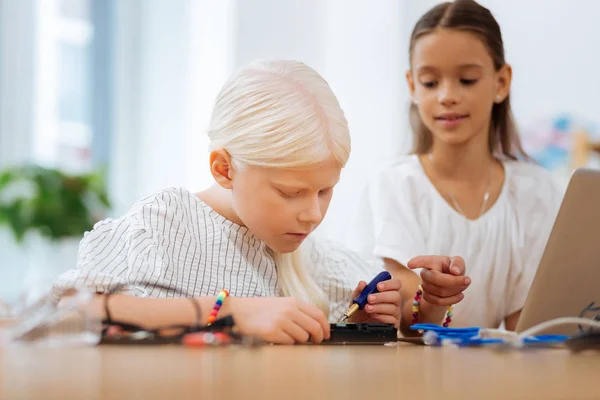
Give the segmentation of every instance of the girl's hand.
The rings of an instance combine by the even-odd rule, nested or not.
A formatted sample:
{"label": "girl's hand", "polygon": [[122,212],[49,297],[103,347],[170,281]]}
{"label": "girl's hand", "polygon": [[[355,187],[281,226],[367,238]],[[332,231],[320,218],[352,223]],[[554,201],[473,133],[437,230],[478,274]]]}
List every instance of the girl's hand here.
{"label": "girl's hand", "polygon": [[[398,329],[401,313],[401,300],[400,291],[402,284],[400,280],[396,279],[393,279],[381,282],[376,286],[379,292],[369,295],[368,302],[363,309],[358,311],[350,318],[350,322],[359,323],[370,322],[389,323],[393,324]],[[357,287],[352,294],[352,300],[360,294],[367,284],[365,281],[360,281]]]}
{"label": "girl's hand", "polygon": [[318,343],[330,337],[330,327],[325,313],[316,306],[294,298],[267,297],[269,298],[237,298],[231,297],[226,300],[231,302],[230,306],[236,325],[242,334],[256,337],[268,342],[283,344],[306,343],[309,339],[314,343]]}
{"label": "girl's hand", "polygon": [[467,289],[471,283],[471,279],[465,276],[466,269],[464,260],[460,257],[430,256],[423,256],[414,258],[408,262],[407,268],[412,269],[417,269],[422,268],[420,275],[422,280],[423,296],[423,300],[435,306],[449,306],[460,302],[464,297],[463,291]]}

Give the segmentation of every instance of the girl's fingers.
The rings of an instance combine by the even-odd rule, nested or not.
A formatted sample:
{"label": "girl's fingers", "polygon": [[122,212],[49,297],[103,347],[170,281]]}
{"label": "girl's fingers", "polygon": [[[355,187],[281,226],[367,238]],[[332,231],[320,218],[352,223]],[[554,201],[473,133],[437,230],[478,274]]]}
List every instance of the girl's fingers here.
{"label": "girl's fingers", "polygon": [[460,293],[456,295],[448,297],[440,297],[424,291],[423,294],[423,299],[429,303],[433,305],[442,306],[448,306],[459,303],[464,298],[464,294]]}
{"label": "girl's fingers", "polygon": [[377,304],[375,305],[367,304],[364,309],[368,314],[374,314],[391,315],[399,318],[400,313],[400,309],[398,305],[394,304]]}
{"label": "girl's fingers", "polygon": [[423,291],[442,298],[449,297],[456,295],[463,292],[468,288],[468,286],[452,287],[443,287],[428,283],[424,282],[422,284]]}
{"label": "girl's fingers", "polygon": [[437,271],[425,270],[421,270],[421,277],[424,282],[435,284],[435,285],[445,287],[453,287],[466,286],[470,285],[471,281],[470,277],[460,276],[455,276],[450,274]]}
{"label": "girl's fingers", "polygon": [[367,298],[369,304],[380,304],[387,303],[396,304],[400,304],[401,299],[401,295],[399,291],[387,291],[385,292],[381,292],[369,295],[368,300]]}

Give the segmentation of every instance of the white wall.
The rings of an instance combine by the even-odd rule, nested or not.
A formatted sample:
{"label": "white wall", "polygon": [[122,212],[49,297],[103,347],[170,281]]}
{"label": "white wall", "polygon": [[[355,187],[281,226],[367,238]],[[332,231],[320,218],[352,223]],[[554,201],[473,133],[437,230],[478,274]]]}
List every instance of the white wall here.
{"label": "white wall", "polygon": [[162,187],[185,184],[185,139],[185,97],[188,80],[188,62],[189,24],[185,23],[189,8],[187,0],[175,0],[168,2],[157,0],[137,0],[128,2],[117,2],[117,24],[115,66],[116,85],[114,110],[116,118],[113,146],[111,180],[116,211],[121,212],[129,206],[134,199],[142,197]]}
{"label": "white wall", "polygon": [[35,115],[35,65],[36,53],[35,40],[37,33],[36,27],[37,15],[37,9],[35,0],[0,0],[0,168],[7,165],[19,164],[24,161],[30,161],[33,155],[32,146],[32,139]]}
{"label": "white wall", "polygon": [[256,59],[263,58],[272,58],[295,59],[302,61],[317,69],[322,67],[323,54],[321,44],[324,38],[324,26],[322,17],[324,1],[320,0],[288,0],[284,1],[274,0],[236,0],[237,12],[235,21],[236,39],[234,53],[236,69]]}
{"label": "white wall", "polygon": [[322,47],[324,66],[322,71],[339,99],[348,119],[352,140],[352,154],[335,193],[331,206],[320,233],[342,241],[352,219],[357,211],[357,198],[362,194],[365,183],[382,164],[394,156],[406,152],[410,141],[407,126],[407,91],[404,83],[405,47],[402,30],[405,9],[401,1],[394,0],[382,0],[370,2],[359,0],[330,0],[322,3],[324,32]]}
{"label": "white wall", "polygon": [[137,200],[157,190],[172,186],[183,186],[195,191],[210,182],[207,168],[208,150],[205,131],[214,99],[223,82],[232,71],[234,2],[227,0],[217,2],[185,0],[131,0],[116,2],[115,63],[115,84],[113,104],[115,119],[111,166],[110,186],[115,214],[122,214]]}

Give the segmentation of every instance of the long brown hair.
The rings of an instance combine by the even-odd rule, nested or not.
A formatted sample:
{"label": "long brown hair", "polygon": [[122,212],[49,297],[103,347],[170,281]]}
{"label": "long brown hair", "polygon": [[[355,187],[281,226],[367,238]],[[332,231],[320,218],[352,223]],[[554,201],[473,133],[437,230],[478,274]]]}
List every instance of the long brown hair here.
{"label": "long brown hair", "polygon": [[[419,19],[414,28],[411,35],[409,49],[409,59],[412,66],[412,55],[416,41],[422,36],[440,28],[461,30],[470,32],[478,36],[485,44],[492,58],[496,71],[500,70],[505,64],[504,47],[500,27],[490,11],[473,0],[457,0],[455,1],[442,3],[432,8]],[[510,94],[500,104],[493,104],[489,136],[489,150],[491,154],[498,155],[511,160],[531,160],[530,156],[523,149],[510,107]],[[433,143],[433,136],[421,119],[416,104],[410,104],[409,117],[414,137],[412,153],[421,154],[430,151]]]}

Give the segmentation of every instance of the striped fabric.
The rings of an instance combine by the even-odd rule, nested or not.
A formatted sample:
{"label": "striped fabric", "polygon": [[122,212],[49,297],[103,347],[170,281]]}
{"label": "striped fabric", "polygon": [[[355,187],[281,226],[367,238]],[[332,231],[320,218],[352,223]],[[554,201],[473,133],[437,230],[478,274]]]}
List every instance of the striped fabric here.
{"label": "striped fabric", "polygon": [[[229,289],[231,296],[244,297],[281,296],[276,266],[272,250],[246,228],[227,220],[187,190],[171,188],[159,192],[140,201],[122,218],[102,220],[85,236],[80,245],[77,270],[68,271],[55,282],[53,293],[55,300],[59,299],[66,289],[84,286],[98,292],[115,291],[136,296],[164,298],[214,296],[222,289]],[[330,320],[335,320],[347,309],[352,292],[360,280],[369,280],[379,271],[360,259],[352,252],[333,242],[319,241],[310,238],[302,245],[310,256],[313,276],[330,300]]]}

